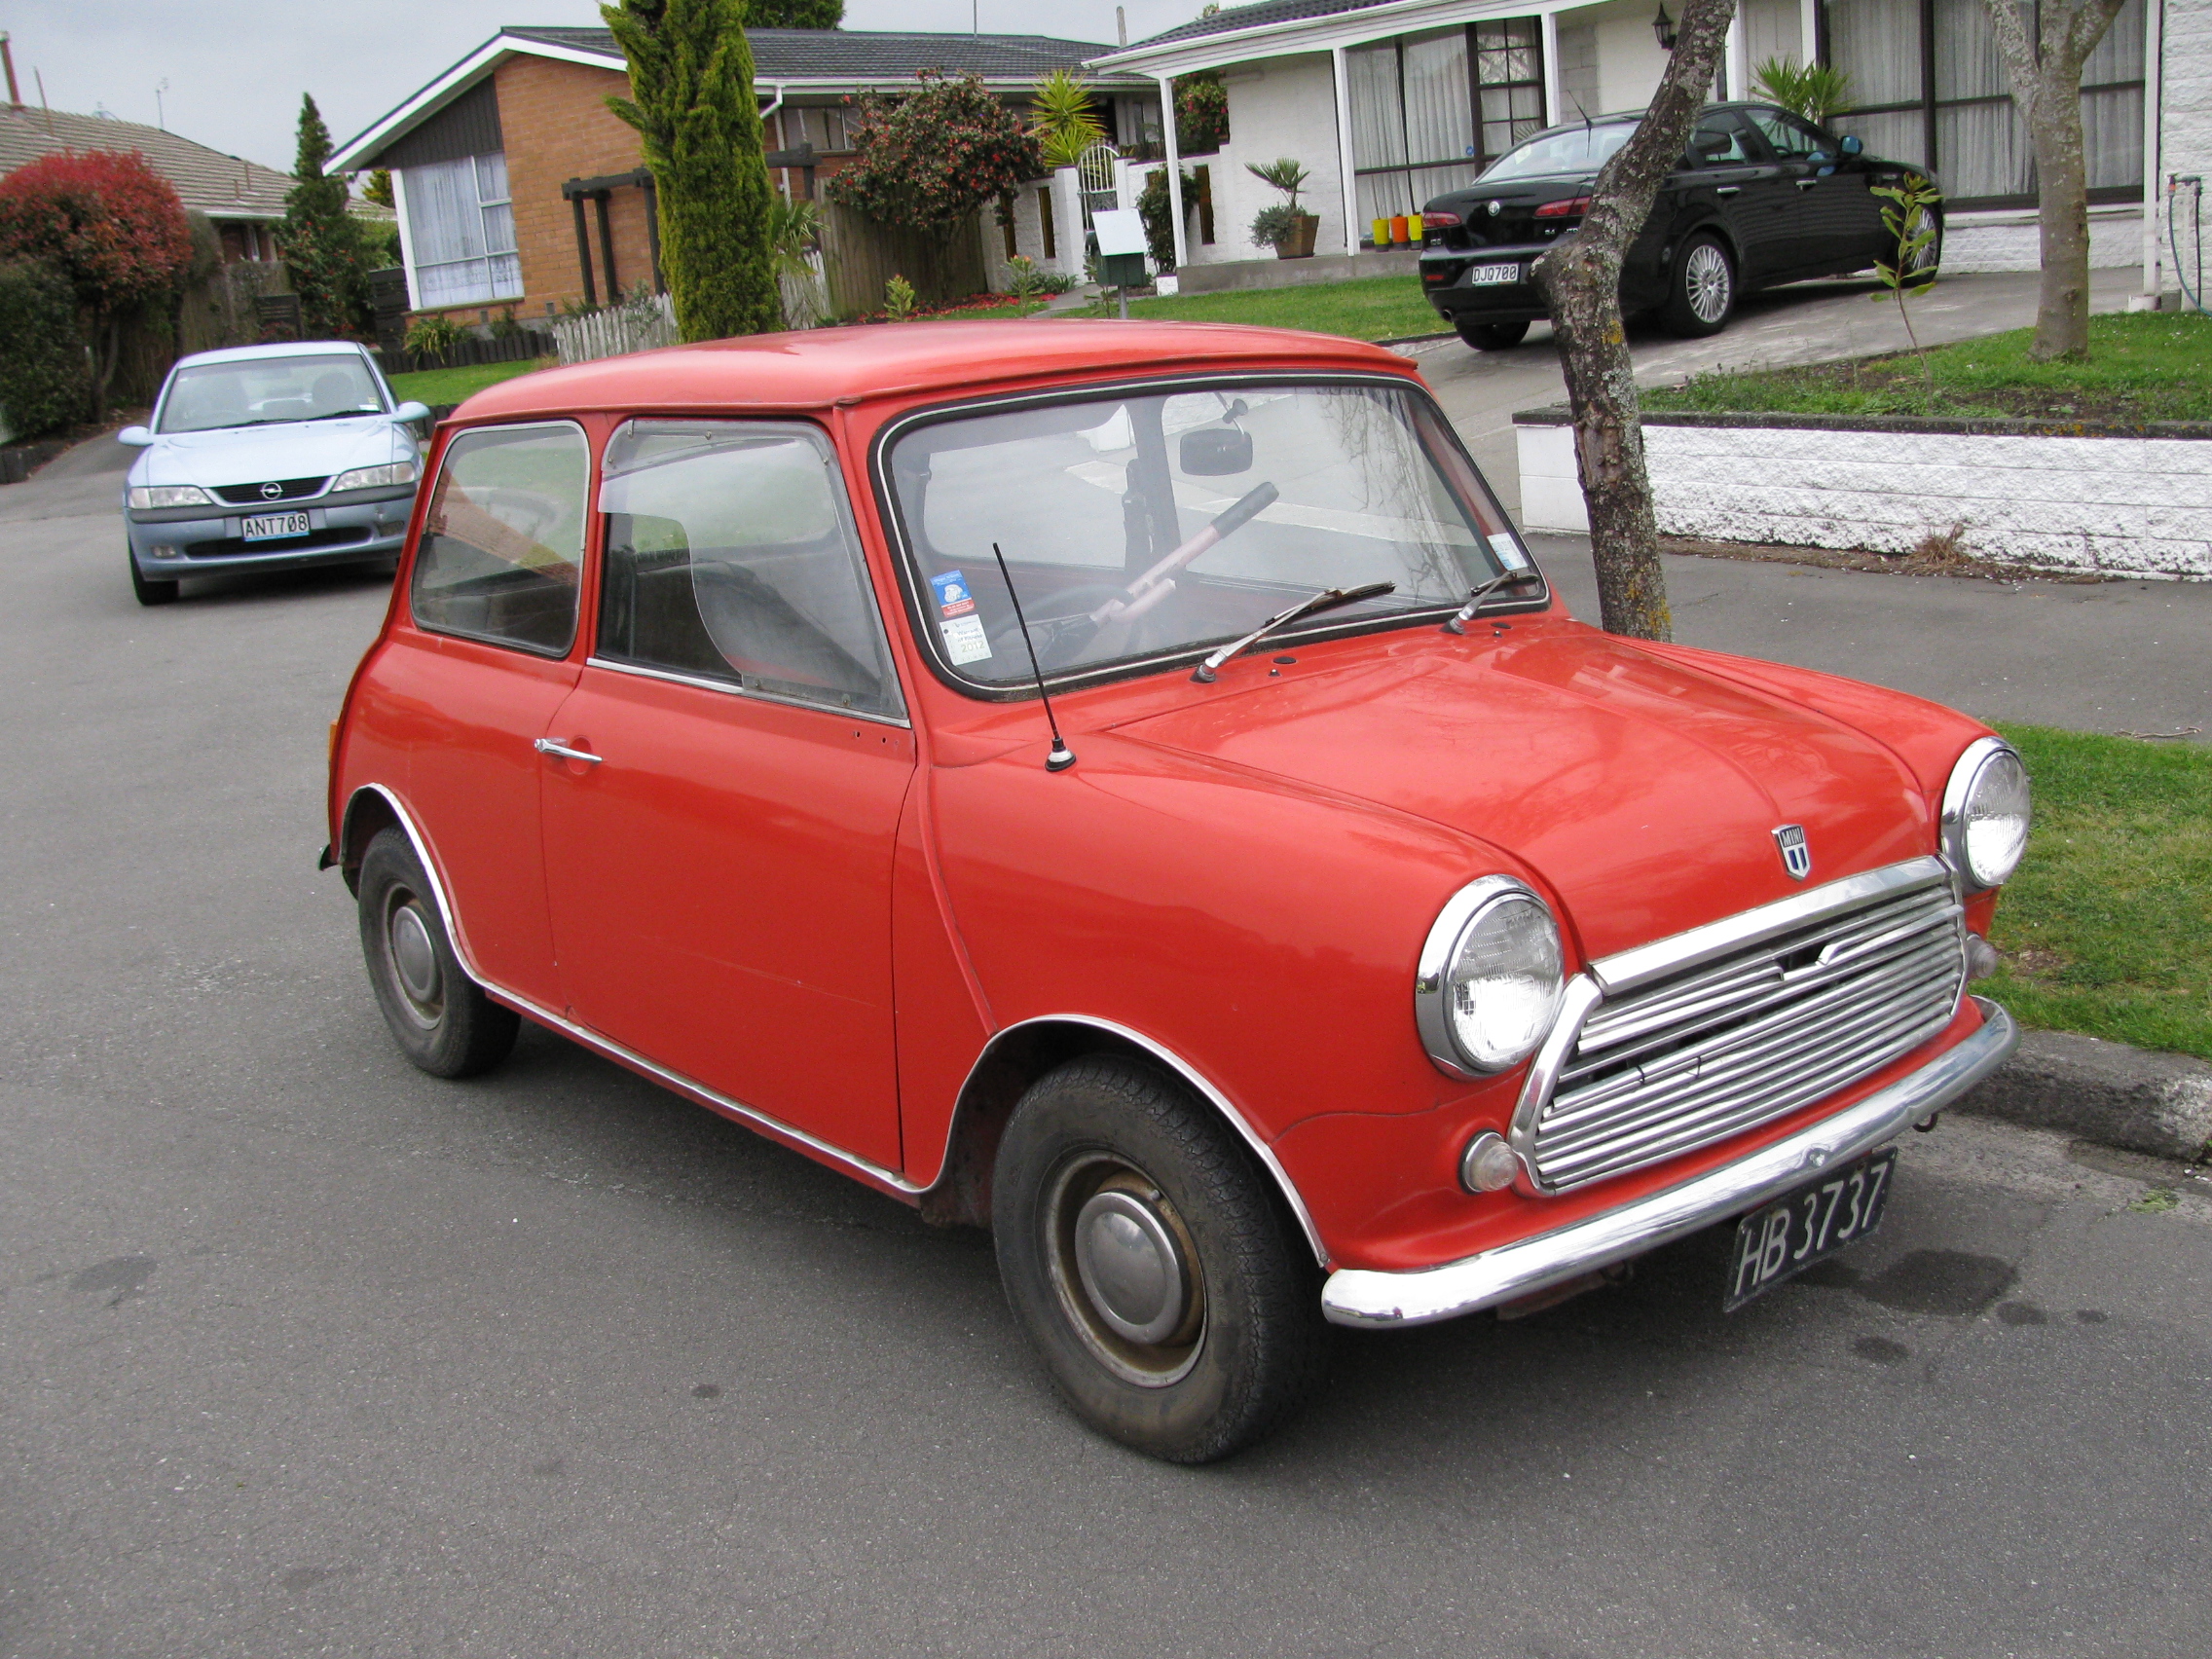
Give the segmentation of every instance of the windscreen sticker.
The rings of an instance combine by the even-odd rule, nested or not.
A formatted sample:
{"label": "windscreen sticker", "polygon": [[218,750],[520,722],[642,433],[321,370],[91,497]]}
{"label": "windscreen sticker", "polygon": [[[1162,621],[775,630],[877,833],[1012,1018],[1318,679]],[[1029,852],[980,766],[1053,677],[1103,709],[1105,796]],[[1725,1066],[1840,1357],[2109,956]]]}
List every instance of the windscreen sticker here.
{"label": "windscreen sticker", "polygon": [[976,602],[961,571],[956,570],[939,574],[929,578],[937,596],[941,617],[948,619],[973,613],[976,609]]}
{"label": "windscreen sticker", "polygon": [[990,658],[992,654],[980,617],[974,614],[965,614],[941,621],[940,626],[948,655],[953,664],[960,665]]}
{"label": "windscreen sticker", "polygon": [[1490,535],[1488,541],[1491,552],[1504,570],[1511,571],[1530,569],[1530,561],[1512,534],[1508,533]]}

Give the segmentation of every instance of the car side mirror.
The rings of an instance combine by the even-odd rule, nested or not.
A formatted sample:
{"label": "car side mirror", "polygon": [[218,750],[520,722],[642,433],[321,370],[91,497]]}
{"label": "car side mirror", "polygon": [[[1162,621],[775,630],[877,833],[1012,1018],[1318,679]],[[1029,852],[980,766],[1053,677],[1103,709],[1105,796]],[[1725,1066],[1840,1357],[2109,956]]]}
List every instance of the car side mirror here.
{"label": "car side mirror", "polygon": [[1709,131],[1696,134],[1692,142],[1693,151],[1699,158],[1709,160],[1727,155],[1732,150],[1734,141],[1730,135],[1723,132]]}
{"label": "car side mirror", "polygon": [[426,420],[431,412],[426,405],[419,401],[410,400],[400,404],[393,412],[393,420],[402,423],[413,423]]}
{"label": "car side mirror", "polygon": [[1179,469],[1187,476],[1222,476],[1244,473],[1252,468],[1255,449],[1250,434],[1234,425],[1198,428],[1183,435],[1179,445]]}
{"label": "car side mirror", "polygon": [[1846,158],[1856,158],[1863,152],[1862,140],[1857,134],[1847,134],[1841,138],[1839,148],[1841,155]]}
{"label": "car side mirror", "polygon": [[130,447],[150,447],[155,441],[154,435],[148,427],[141,425],[131,425],[121,429],[116,434],[117,441]]}

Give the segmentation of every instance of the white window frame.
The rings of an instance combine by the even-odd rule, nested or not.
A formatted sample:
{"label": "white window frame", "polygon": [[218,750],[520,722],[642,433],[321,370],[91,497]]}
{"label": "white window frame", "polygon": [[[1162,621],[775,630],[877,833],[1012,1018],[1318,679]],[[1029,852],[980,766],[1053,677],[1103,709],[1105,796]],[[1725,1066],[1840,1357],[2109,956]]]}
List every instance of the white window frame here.
{"label": "white window frame", "polygon": [[[520,269],[519,245],[495,249],[490,235],[483,235],[484,253],[466,258],[426,264],[420,262],[415,245],[406,187],[408,168],[394,168],[391,172],[400,238],[402,264],[406,274],[411,310],[446,310],[474,305],[498,304],[523,299],[526,291]],[[432,270],[449,270],[469,264],[483,268],[483,281],[466,296],[426,301],[421,273]],[[494,208],[505,208],[511,241],[520,244],[514,231],[511,180],[505,197],[491,200],[482,196],[482,157],[473,155],[453,160],[465,163],[475,193],[475,207],[481,217]],[[515,275],[511,288],[501,288],[493,277],[495,260],[513,259]],[[499,154],[501,178],[508,177],[503,153]]]}

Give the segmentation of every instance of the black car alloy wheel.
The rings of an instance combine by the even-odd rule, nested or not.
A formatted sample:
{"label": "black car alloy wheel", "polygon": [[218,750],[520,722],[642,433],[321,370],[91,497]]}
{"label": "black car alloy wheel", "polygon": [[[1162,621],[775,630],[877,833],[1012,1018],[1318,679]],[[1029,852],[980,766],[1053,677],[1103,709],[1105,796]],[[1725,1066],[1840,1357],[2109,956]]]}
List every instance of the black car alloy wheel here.
{"label": "black car alloy wheel", "polygon": [[1721,330],[1733,309],[1736,276],[1729,254],[1717,238],[1709,233],[1698,233],[1687,240],[1675,263],[1663,318],[1670,332],[1686,337],[1707,336]]}

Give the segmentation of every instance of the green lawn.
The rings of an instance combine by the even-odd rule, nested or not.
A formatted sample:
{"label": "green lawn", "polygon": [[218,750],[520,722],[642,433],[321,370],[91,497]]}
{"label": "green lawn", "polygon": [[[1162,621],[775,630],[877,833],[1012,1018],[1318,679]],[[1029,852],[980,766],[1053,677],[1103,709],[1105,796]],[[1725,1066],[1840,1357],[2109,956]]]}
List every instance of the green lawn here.
{"label": "green lawn", "polygon": [[458,403],[485,387],[545,366],[554,361],[548,358],[423,371],[391,377],[390,386],[400,400],[417,400],[433,407]]}
{"label": "green lawn", "polygon": [[2212,1059],[2212,749],[2185,743],[2160,744],[2030,726],[2006,726],[2003,732],[2021,752],[2033,779],[2035,823],[2027,857],[2002,899],[1992,939],[2006,961],[1997,976],[1979,986],[2029,1025],[2069,1031]]}
{"label": "green lawn", "polygon": [[2022,329],[1930,350],[1926,374],[1911,352],[1857,361],[1743,373],[1718,372],[1697,377],[1683,386],[1644,392],[1641,401],[1646,410],[1809,413],[1847,415],[2032,416],[2049,419],[2120,422],[2212,420],[2212,317],[2192,313],[2144,313],[2096,315],[2090,318],[2090,359],[2084,363],[2031,363],[2026,355],[2033,330]]}
{"label": "green lawn", "polygon": [[[1132,317],[1234,323],[1299,329],[1373,341],[1444,332],[1446,325],[1423,298],[1417,276],[1379,276],[1299,286],[1131,300],[1129,310]],[[1098,316],[1119,314],[1111,291],[1106,299],[1088,311],[1061,314]]]}

